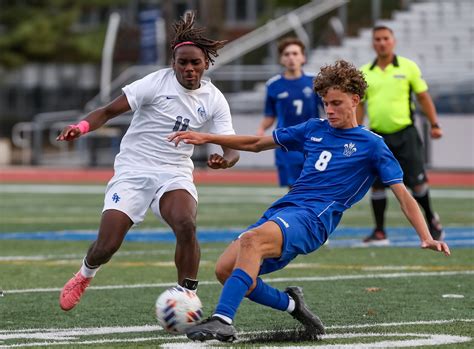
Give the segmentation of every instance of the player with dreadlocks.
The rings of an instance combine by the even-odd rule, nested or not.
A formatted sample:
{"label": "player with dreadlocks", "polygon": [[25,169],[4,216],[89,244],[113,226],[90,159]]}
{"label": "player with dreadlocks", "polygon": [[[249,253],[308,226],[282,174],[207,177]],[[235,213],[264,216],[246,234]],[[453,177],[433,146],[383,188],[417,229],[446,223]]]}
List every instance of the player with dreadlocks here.
{"label": "player with dreadlocks", "polygon": [[[143,221],[148,208],[171,227],[176,237],[175,263],[177,268],[178,284],[190,290],[197,290],[197,276],[200,257],[200,250],[196,235],[197,192],[193,180],[192,172],[194,167],[191,158],[194,146],[184,144],[176,148],[167,141],[167,136],[174,131],[185,130],[199,130],[205,123],[209,125],[212,133],[227,135],[234,134],[229,107],[223,95],[203,74],[217,55],[217,50],[223,47],[225,41],[214,41],[204,37],[205,28],[194,28],[195,14],[191,12],[173,25],[175,36],[171,43],[172,67],[154,72],[124,87],[122,95],[107,105],[91,112],[78,124],[65,127],[58,137],[57,141],[71,141],[101,127],[109,120],[128,111],[134,112],[131,124],[122,140],[119,153],[116,157],[114,167],[115,173],[107,186],[98,237],[90,247],[79,271],[65,285],[60,295],[60,307],[66,311],[72,309],[78,302],[100,266],[108,262],[121,245],[126,234],[131,227]],[[223,154],[211,154],[206,165],[213,169],[225,169],[233,166],[239,160],[239,152],[222,146]]]}

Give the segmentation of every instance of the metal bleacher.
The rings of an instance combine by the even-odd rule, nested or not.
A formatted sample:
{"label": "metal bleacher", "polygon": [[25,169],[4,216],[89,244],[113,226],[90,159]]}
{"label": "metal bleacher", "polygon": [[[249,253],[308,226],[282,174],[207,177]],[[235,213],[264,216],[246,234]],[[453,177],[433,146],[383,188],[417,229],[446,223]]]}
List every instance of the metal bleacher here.
{"label": "metal bleacher", "polygon": [[[435,94],[441,94],[463,84],[467,81],[474,81],[474,2],[470,0],[436,0],[413,3],[408,11],[396,11],[391,20],[380,20],[375,24],[388,26],[394,31],[397,41],[396,53],[414,60],[418,64],[430,86],[431,92]],[[360,66],[374,59],[374,55],[371,45],[372,29],[362,29],[358,38],[346,38],[341,46],[321,48],[314,50],[309,59],[311,69],[317,71],[323,65],[341,58],[352,61],[356,66]]]}

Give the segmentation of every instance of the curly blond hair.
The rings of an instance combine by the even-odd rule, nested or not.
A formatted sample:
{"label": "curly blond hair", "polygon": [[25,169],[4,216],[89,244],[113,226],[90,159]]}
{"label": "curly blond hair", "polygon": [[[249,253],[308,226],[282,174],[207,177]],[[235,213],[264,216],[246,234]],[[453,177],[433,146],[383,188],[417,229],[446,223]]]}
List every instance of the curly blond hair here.
{"label": "curly blond hair", "polygon": [[342,92],[356,94],[362,99],[363,98],[367,87],[367,83],[361,71],[357,69],[354,65],[344,60],[338,60],[332,65],[323,66],[313,82],[314,92],[323,97],[327,94],[329,88],[333,88],[341,90]]}

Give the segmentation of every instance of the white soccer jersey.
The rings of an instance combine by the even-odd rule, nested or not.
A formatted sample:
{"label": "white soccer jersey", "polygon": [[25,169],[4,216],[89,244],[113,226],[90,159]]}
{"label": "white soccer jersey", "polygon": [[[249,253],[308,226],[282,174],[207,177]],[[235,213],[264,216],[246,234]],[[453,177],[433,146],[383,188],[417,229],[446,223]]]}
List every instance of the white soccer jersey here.
{"label": "white soccer jersey", "polygon": [[128,130],[122,140],[120,147],[120,153],[115,157],[115,170],[174,170],[191,173],[194,167],[191,158],[195,146],[181,143],[177,147],[166,139],[174,131],[183,130],[190,130],[197,131],[209,122],[209,132],[219,134],[235,134],[232,124],[229,105],[221,92],[206,78],[202,79],[200,88],[193,90],[189,90],[180,85],[172,68],[167,68],[150,74],[124,87],[123,91],[134,114]]}

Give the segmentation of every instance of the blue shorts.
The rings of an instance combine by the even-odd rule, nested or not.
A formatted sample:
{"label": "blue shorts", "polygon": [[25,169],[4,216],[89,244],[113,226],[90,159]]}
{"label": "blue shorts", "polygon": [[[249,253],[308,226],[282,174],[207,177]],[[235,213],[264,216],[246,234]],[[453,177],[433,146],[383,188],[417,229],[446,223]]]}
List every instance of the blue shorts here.
{"label": "blue shorts", "polygon": [[283,268],[298,255],[311,253],[317,249],[325,243],[328,237],[325,227],[319,219],[310,210],[295,206],[270,207],[256,223],[248,227],[247,230],[257,227],[268,221],[272,221],[278,224],[283,234],[283,240],[282,253],[279,258],[268,258],[263,260],[260,269],[259,274],[267,274]]}
{"label": "blue shorts", "polygon": [[277,165],[277,166],[279,181],[280,186],[292,186],[296,181],[299,177],[302,171],[303,167],[303,165],[291,164],[285,164],[281,165]]}

